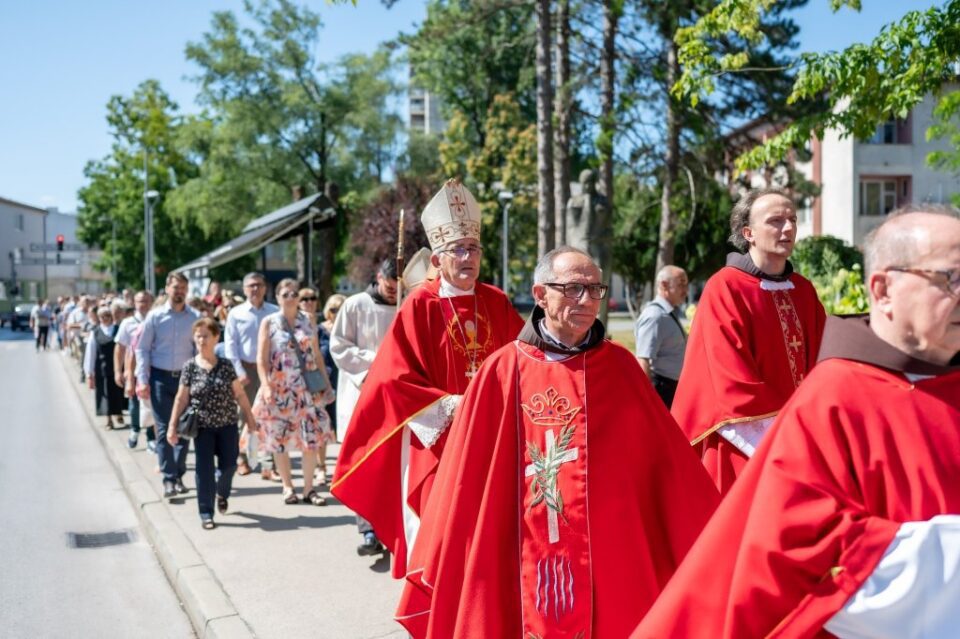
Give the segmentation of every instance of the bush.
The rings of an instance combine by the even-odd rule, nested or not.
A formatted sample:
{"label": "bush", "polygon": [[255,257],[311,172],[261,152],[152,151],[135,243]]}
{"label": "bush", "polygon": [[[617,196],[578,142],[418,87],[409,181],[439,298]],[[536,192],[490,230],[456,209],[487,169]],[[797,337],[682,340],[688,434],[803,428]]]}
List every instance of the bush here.
{"label": "bush", "polygon": [[791,261],[798,272],[809,279],[814,285],[827,313],[838,315],[865,313],[869,311],[869,298],[863,278],[863,255],[857,248],[849,245],[837,238],[829,236],[808,237],[798,242]]}

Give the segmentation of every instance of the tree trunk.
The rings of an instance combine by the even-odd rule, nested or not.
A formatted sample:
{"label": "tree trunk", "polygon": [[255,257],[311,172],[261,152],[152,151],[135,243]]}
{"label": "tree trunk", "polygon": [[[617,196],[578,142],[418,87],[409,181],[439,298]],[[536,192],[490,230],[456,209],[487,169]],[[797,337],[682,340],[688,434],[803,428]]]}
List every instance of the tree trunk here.
{"label": "tree trunk", "polygon": [[676,45],[672,37],[664,37],[664,44],[667,61],[666,80],[666,148],[664,160],[665,169],[662,184],[661,209],[656,267],[657,272],[665,266],[673,264],[675,253],[676,212],[671,208],[671,200],[679,169],[679,116],[677,112],[678,104],[669,92],[679,77],[679,65],[677,59]]}
{"label": "tree trunk", "polygon": [[538,257],[555,247],[555,218],[553,164],[553,133],[552,129],[553,101],[551,63],[550,57],[551,45],[551,0],[536,0],[537,20],[536,70],[537,124],[537,143],[538,155],[537,159],[538,181]]}
{"label": "tree trunk", "polygon": [[556,246],[567,244],[566,229],[566,206],[570,198],[570,167],[569,152],[571,121],[570,54],[569,47],[570,29],[569,0],[559,0],[557,16],[556,63],[556,97],[555,101],[556,127],[554,134],[554,177]]}
{"label": "tree trunk", "polygon": [[[611,278],[612,256],[610,246],[612,235],[612,227],[614,196],[614,164],[613,155],[616,124],[615,117],[615,87],[616,37],[619,19],[622,8],[622,0],[604,0],[604,20],[600,67],[601,82],[600,131],[597,143],[597,151],[601,162],[599,176],[598,191],[606,198],[606,205],[598,210],[595,228],[592,232],[597,249],[597,259],[603,272],[604,283],[609,285]],[[607,322],[608,304],[602,304],[600,315],[601,321]]]}

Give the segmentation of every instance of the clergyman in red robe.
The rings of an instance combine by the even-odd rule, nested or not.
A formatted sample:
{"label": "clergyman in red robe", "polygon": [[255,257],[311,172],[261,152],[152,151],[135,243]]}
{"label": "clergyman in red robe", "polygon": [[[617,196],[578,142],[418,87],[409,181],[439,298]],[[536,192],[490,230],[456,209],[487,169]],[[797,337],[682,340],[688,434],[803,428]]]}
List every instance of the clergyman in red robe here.
{"label": "clergyman in red robe", "polygon": [[747,253],[730,253],[726,266],[708,280],[694,318],[683,366],[671,412],[701,456],[705,466],[722,494],[727,492],[778,413],[815,363],[826,316],[812,283],[794,271],[789,261],[797,233],[795,205],[779,188],[750,191],[737,202],[731,216],[731,243]]}
{"label": "clergyman in red robe", "polygon": [[960,219],[943,214],[905,212],[888,219],[866,242],[866,273],[871,302],[870,318],[829,319],[818,364],[793,396],[661,596],[632,636],[636,639],[709,639],[838,637],[852,639],[957,637],[960,627]]}
{"label": "clergyman in red robe", "polygon": [[467,637],[580,638],[626,637],[656,598],[719,501],[716,489],[630,351],[604,339],[604,327],[596,318],[606,290],[599,269],[587,254],[564,246],[543,256],[535,271],[533,291],[537,306],[518,339],[490,356],[459,407],[417,543],[397,617],[414,637],[451,638]]}
{"label": "clergyman in red robe", "polygon": [[406,574],[407,549],[412,547],[446,440],[446,432],[456,406],[483,361],[504,344],[515,338],[523,323],[507,297],[500,290],[477,281],[481,259],[479,207],[466,187],[451,179],[427,205],[421,219],[433,251],[432,264],[440,270],[440,277],[415,289],[403,303],[377,353],[364,383],[343,442],[330,492],[370,524],[376,537],[394,554],[393,575],[400,579]]}

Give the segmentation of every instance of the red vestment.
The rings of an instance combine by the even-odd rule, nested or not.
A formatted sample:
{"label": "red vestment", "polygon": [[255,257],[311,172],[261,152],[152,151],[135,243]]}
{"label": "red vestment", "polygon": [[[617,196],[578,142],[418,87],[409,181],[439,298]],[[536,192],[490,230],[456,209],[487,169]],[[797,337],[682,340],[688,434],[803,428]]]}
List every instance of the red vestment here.
{"label": "red vestment", "polygon": [[404,302],[381,345],[362,388],[340,452],[331,493],[351,509],[370,522],[376,534],[394,555],[393,574],[399,578],[406,574],[407,537],[415,537],[420,513],[427,499],[446,438],[443,399],[464,393],[473,374],[469,371],[497,349],[516,337],[523,323],[506,296],[497,288],[477,282],[474,295],[439,297],[440,279],[417,288]]}
{"label": "red vestment", "polygon": [[550,362],[540,349],[528,343],[529,323],[518,341],[490,356],[457,411],[448,446],[411,560],[407,584],[396,617],[416,638],[491,637],[623,637],[636,625],[674,571],[718,501],[719,495],[631,353],[601,337],[593,348]]}
{"label": "red vestment", "polygon": [[[873,336],[869,343],[862,330],[870,331],[860,319],[831,319],[827,324],[824,351],[837,324],[861,323],[838,331],[840,347],[851,351],[846,357],[821,361],[779,415],[773,427],[655,605],[633,635],[635,639],[682,637],[686,639],[799,638],[833,636],[822,629],[872,573],[903,521],[927,521],[936,515],[960,513],[960,369],[912,382],[901,372],[874,364],[894,349]],[[861,339],[860,354],[842,343]]]}
{"label": "red vestment", "polygon": [[749,458],[721,435],[721,429],[773,418],[815,363],[820,344],[825,318],[825,312],[811,283],[795,272],[782,282],[774,282],[728,264],[708,280],[694,318],[683,367],[671,412],[691,442],[699,448],[705,466],[723,495],[727,492]]}

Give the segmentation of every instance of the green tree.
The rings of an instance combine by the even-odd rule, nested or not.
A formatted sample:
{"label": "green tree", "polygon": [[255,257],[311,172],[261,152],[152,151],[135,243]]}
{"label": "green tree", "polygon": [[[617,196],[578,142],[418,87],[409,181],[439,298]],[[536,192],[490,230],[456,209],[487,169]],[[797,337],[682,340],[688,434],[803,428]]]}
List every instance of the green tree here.
{"label": "green tree", "polygon": [[[737,167],[742,170],[770,165],[784,158],[791,149],[801,148],[815,135],[821,139],[826,129],[835,129],[844,135],[869,138],[879,123],[897,117],[902,118],[928,94],[940,95],[938,110],[941,118],[956,115],[956,90],[944,91],[945,83],[956,79],[956,64],[960,56],[960,0],[946,0],[942,6],[923,11],[909,11],[898,21],[884,27],[871,42],[854,44],[841,51],[818,54],[802,54],[793,66],[797,75],[787,102],[793,104],[823,99],[826,106],[794,120],[777,135],[737,158]],[[678,96],[687,96],[693,105],[716,89],[717,78],[739,74],[752,66],[746,56],[733,52],[718,52],[708,44],[712,38],[735,37],[751,43],[761,43],[767,35],[759,27],[765,14],[778,8],[779,0],[723,0],[693,25],[679,30],[677,36],[684,72],[674,89]],[[861,0],[829,0],[834,11],[844,6],[859,11]],[[934,161],[950,162],[944,154]]]}
{"label": "green tree", "polygon": [[[107,106],[107,120],[113,141],[110,153],[102,159],[89,162],[83,171],[88,182],[79,190],[78,235],[80,241],[103,248],[104,256],[96,267],[102,270],[112,270],[114,255],[120,280],[117,285],[144,286],[144,194],[146,190],[156,190],[161,194],[154,207],[154,221],[156,268],[161,282],[166,272],[227,239],[228,232],[170,215],[167,204],[168,197],[177,182],[188,180],[197,173],[197,166],[179,149],[178,138],[183,122],[176,105],[155,80],[147,80],[139,85],[130,97],[113,96]],[[116,226],[116,245],[112,242]]]}
{"label": "green tree", "polygon": [[[226,202],[242,206],[232,214],[245,221],[289,200],[293,192],[324,192],[335,181],[346,205],[360,201],[375,187],[395,154],[394,141],[401,122],[387,106],[396,86],[390,78],[391,58],[385,50],[370,56],[350,55],[333,65],[322,66],[314,56],[320,48],[320,15],[288,0],[246,1],[243,8],[254,27],[242,28],[234,13],[226,11],[214,13],[210,29],[200,41],[187,45],[186,57],[198,65],[199,100],[210,110],[212,125],[206,132],[203,124],[190,131],[195,152],[204,160],[198,183],[186,187],[176,205],[184,217],[197,218],[206,215],[207,207],[224,195]],[[317,284],[322,295],[330,294],[338,256],[343,254],[349,209],[343,209],[340,223],[317,230]],[[263,193],[251,198],[253,190]]]}

